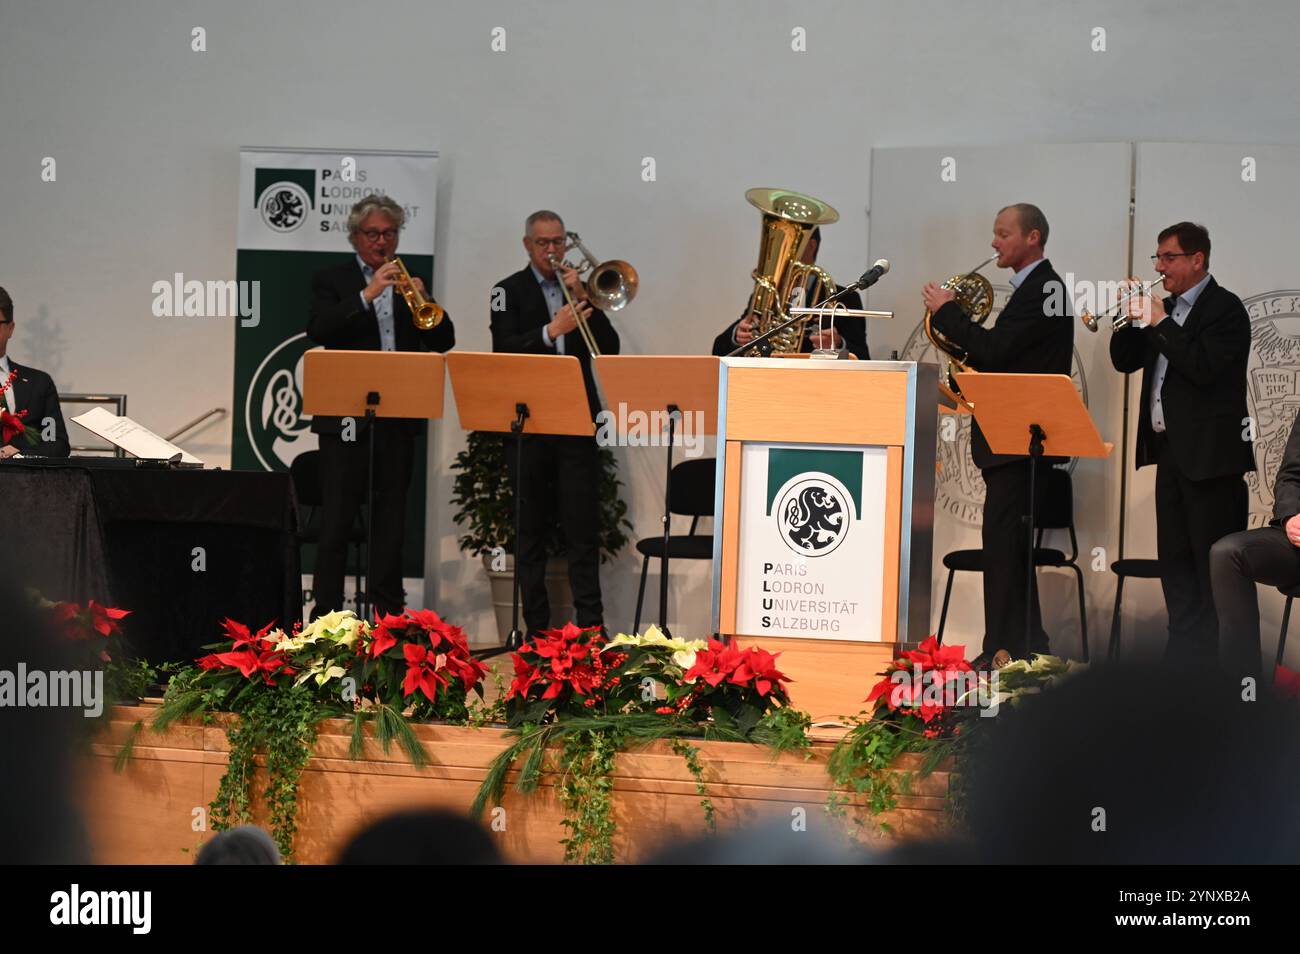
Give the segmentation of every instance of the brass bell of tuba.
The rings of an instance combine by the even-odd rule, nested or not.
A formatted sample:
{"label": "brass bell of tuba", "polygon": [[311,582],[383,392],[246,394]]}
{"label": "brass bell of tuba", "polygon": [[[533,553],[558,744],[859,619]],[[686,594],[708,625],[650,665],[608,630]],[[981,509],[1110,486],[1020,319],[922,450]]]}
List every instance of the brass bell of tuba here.
{"label": "brass bell of tuba", "polygon": [[[809,305],[814,304],[835,291],[835,283],[829,274],[815,265],[805,264],[799,261],[815,228],[838,221],[838,212],[831,206],[815,198],[788,190],[767,188],[753,188],[744,193],[746,200],[762,212],[758,265],[752,272],[754,287],[745,316],[756,315],[755,336],[763,334],[790,318],[787,308],[792,297],[805,286],[811,275],[815,280],[804,296]],[[807,319],[792,325],[768,340],[773,353],[797,353],[801,350],[807,323]],[[760,353],[759,347],[746,352],[747,356]]]}
{"label": "brass bell of tuba", "polygon": [[[944,283],[942,288],[953,290],[956,302],[966,315],[977,324],[982,325],[989,315],[993,304],[993,291],[990,280],[977,273],[999,257],[995,254],[967,273],[955,276]],[[942,356],[939,381],[940,391],[959,404],[969,408],[969,404],[962,396],[954,375],[960,372],[968,372],[976,370],[967,364],[968,355],[965,350],[931,326],[932,312],[927,308],[923,321],[926,336]]]}

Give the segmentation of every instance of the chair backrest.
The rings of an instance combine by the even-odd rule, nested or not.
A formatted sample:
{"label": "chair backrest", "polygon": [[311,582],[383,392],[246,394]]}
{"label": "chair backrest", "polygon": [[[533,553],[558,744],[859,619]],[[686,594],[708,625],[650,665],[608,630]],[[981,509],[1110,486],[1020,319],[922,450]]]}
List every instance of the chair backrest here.
{"label": "chair backrest", "polygon": [[290,475],[299,504],[311,508],[323,505],[323,493],[321,488],[319,451],[306,451],[294,458],[290,465]]}
{"label": "chair backrest", "polygon": [[1036,526],[1040,529],[1069,529],[1073,527],[1073,511],[1072,480],[1069,471],[1062,468],[1040,466],[1037,478],[1044,483],[1035,517]]}
{"label": "chair backrest", "polygon": [[714,507],[716,472],[716,461],[713,457],[683,461],[673,466],[669,505],[672,513],[697,517],[714,515]]}

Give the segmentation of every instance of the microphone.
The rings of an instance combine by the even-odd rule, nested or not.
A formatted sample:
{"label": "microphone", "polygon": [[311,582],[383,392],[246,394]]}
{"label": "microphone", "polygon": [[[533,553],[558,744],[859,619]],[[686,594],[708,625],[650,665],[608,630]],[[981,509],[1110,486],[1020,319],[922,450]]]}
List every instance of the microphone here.
{"label": "microphone", "polygon": [[876,261],[873,266],[862,275],[850,288],[855,290],[868,288],[875,284],[883,275],[889,272],[891,266],[888,260],[882,258]]}

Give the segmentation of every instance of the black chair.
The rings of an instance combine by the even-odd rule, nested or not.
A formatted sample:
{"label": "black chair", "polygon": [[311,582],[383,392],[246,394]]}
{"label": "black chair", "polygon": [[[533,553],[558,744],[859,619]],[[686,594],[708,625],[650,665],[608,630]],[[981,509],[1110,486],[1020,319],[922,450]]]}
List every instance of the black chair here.
{"label": "black chair", "polygon": [[1275,661],[1275,667],[1282,664],[1289,624],[1289,620],[1293,599],[1300,595],[1300,584],[1288,587],[1278,587],[1279,592],[1283,594],[1286,598],[1277,647]]}
{"label": "black chair", "polygon": [[[668,556],[670,561],[681,559],[696,560],[711,560],[713,555],[713,534],[697,534],[696,530],[701,517],[714,515],[714,503],[717,460],[713,458],[687,460],[673,466],[669,505],[670,513],[692,517],[689,533],[685,535],[673,535],[669,537]],[[643,557],[633,633],[639,633],[649,562],[664,555],[664,539],[662,534],[637,540],[635,547]]]}
{"label": "black chair", "polygon": [[1118,560],[1112,563],[1110,569],[1118,577],[1112,619],[1108,652],[1108,661],[1115,661],[1119,659],[1121,638],[1120,630],[1122,602],[1122,597],[1125,579],[1130,577],[1142,579],[1160,579],[1162,574],[1160,562],[1156,559],[1140,558]]}
{"label": "black chair", "polygon": [[[1076,531],[1073,521],[1072,480],[1068,470],[1052,467],[1041,467],[1037,478],[1044,483],[1039,505],[1036,509],[1035,518],[1037,532],[1033,554],[1034,568],[1067,568],[1073,571],[1077,578],[1081,631],[1082,655],[1085,662],[1089,660],[1088,634],[1082,569],[1077,563],[1079,554]],[[943,557],[943,565],[949,569],[940,620],[936,638],[941,645],[947,616],[954,576],[957,571],[982,573],[984,569],[984,551],[980,549],[953,550]],[[1068,556],[1062,550],[1042,547],[1043,537],[1046,530],[1068,530],[1072,550]]]}
{"label": "black chair", "polygon": [[[319,542],[320,528],[319,510],[323,505],[323,495],[320,476],[320,451],[308,451],[298,455],[290,464],[290,473],[298,503],[306,512],[300,514],[298,537],[300,544],[315,544]],[[356,545],[356,575],[354,600],[358,607],[362,603],[362,581],[363,554],[366,538],[364,518],[359,517],[348,539],[348,547]]]}

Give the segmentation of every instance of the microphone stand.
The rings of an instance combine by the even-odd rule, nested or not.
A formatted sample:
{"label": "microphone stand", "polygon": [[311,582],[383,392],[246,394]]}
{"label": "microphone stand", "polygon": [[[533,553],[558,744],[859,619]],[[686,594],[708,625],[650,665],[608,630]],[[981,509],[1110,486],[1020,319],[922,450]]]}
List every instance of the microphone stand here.
{"label": "microphone stand", "polygon": [[[756,337],[746,344],[738,346],[723,357],[738,357],[748,350],[759,347],[762,357],[768,357],[771,353],[770,339],[777,334],[799,321],[805,320],[810,316],[804,315],[796,315],[784,321]],[[822,308],[852,291],[856,291],[864,287],[859,281],[851,285],[841,289],[813,307]]]}

